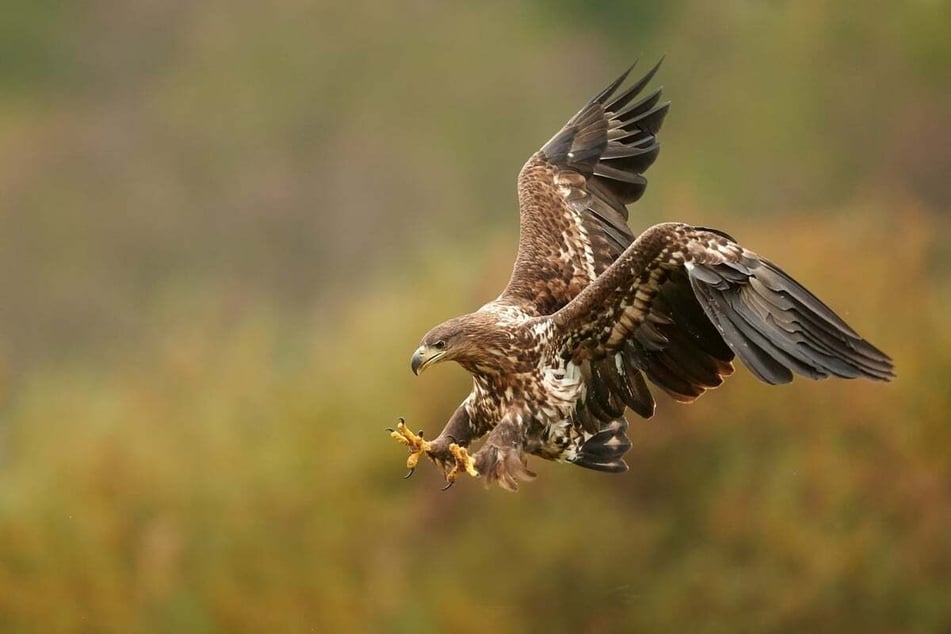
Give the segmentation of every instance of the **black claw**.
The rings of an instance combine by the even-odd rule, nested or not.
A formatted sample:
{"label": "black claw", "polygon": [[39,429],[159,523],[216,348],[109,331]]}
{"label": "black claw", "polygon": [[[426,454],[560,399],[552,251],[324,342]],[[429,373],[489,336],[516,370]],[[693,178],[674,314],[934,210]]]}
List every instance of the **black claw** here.
{"label": "black claw", "polygon": [[[405,424],[405,418],[401,416],[397,418],[400,424]],[[395,431],[395,429],[391,427],[388,427],[384,429],[386,430],[386,431],[391,433]]]}
{"label": "black claw", "polygon": [[417,436],[421,439],[422,439],[424,434],[424,430],[420,429],[417,433]]}
{"label": "black claw", "polygon": [[404,480],[409,478],[414,474],[415,470],[415,468],[411,469],[410,468],[405,476],[403,476],[403,478]]}
{"label": "black claw", "polygon": [[445,491],[449,489],[454,485],[455,481],[448,481],[446,485],[440,489],[442,490],[440,491]]}
{"label": "black claw", "polygon": [[458,444],[459,444],[457,439],[452,435],[451,434],[447,434],[447,438],[451,439],[452,442]]}

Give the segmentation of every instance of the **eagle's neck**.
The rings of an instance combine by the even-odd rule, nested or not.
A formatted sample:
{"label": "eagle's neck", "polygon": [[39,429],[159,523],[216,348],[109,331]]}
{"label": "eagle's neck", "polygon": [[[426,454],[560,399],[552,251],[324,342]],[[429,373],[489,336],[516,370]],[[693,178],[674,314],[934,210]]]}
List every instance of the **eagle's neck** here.
{"label": "eagle's neck", "polygon": [[480,384],[497,388],[499,382],[506,383],[511,376],[531,372],[538,367],[539,349],[537,335],[529,325],[531,317],[518,308],[496,302],[491,302],[477,311],[460,319],[465,336],[463,346],[455,353],[454,358],[461,366],[473,375]]}
{"label": "eagle's neck", "polygon": [[537,363],[529,351],[520,351],[516,346],[496,346],[483,348],[473,352],[469,357],[457,360],[462,367],[472,374],[477,383],[489,389],[498,387],[507,383],[511,377],[531,372],[537,367]]}
{"label": "eagle's neck", "polygon": [[507,400],[520,397],[521,389],[527,374],[473,374],[475,391],[483,395],[499,395],[503,397]]}

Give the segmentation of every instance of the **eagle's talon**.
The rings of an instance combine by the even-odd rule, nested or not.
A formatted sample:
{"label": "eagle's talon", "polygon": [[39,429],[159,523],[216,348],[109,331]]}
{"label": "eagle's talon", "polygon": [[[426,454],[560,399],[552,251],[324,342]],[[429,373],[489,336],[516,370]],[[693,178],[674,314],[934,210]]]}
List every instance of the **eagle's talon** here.
{"label": "eagle's talon", "polygon": [[456,469],[464,471],[469,475],[473,477],[479,477],[479,473],[475,466],[475,461],[465,448],[454,442],[449,446],[449,450],[456,461],[455,465]]}
{"label": "eagle's talon", "polygon": [[424,440],[422,430],[416,435],[406,427],[404,419],[401,417],[395,430],[390,431],[390,436],[400,443],[408,447],[410,454],[407,459],[406,466],[409,472],[403,477],[406,479],[412,476],[420,457],[425,453],[429,452],[431,447],[430,443]]}
{"label": "eagle's talon", "polygon": [[446,475],[447,485],[441,490],[446,490],[453,485],[460,474],[465,473],[473,477],[479,477],[479,472],[476,470],[473,458],[468,454],[467,450],[456,443],[452,443],[449,447],[449,452],[454,460]]}
{"label": "eagle's talon", "polygon": [[445,491],[449,489],[454,485],[455,481],[456,480],[448,480],[446,484],[441,489],[441,491]]}
{"label": "eagle's talon", "polygon": [[409,479],[414,473],[416,468],[412,468],[408,470],[408,472],[403,477],[402,479]]}

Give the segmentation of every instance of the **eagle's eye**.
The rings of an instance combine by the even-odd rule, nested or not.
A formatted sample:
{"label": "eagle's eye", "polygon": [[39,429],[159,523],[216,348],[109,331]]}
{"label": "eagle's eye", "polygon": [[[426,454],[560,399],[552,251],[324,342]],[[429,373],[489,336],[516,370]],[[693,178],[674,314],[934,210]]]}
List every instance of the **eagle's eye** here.
{"label": "eagle's eye", "polygon": [[441,350],[445,349],[446,345],[446,344],[445,340],[437,340],[433,346],[436,350]]}

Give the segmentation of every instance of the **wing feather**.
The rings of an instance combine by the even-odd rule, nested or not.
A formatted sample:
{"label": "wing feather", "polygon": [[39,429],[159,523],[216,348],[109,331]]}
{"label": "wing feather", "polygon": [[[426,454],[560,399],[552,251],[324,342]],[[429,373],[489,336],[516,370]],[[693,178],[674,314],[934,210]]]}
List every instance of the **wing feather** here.
{"label": "wing feather", "polygon": [[[735,330],[738,338],[733,348],[745,363],[746,348],[742,344],[754,344],[753,352],[761,351],[778,362],[784,369],[756,367],[766,370],[760,378],[774,384],[791,381],[793,372],[816,379],[832,376],[851,378],[862,376],[885,380],[892,377],[892,367],[890,359],[862,338],[820,300],[768,260],[760,258],[756,267],[751,268],[746,276],[736,280],[736,274],[723,275],[723,265],[714,266],[704,265],[691,268],[691,280],[698,295],[704,297],[712,321],[719,327]],[[710,272],[721,280],[712,284],[703,280],[711,278]],[[701,277],[693,274],[698,270],[705,270]]]}
{"label": "wing feather", "polygon": [[630,74],[633,66],[592,99],[526,163],[519,175],[520,233],[518,254],[512,276],[499,301],[516,305],[530,314],[541,315],[552,314],[570,301],[608,267],[634,239],[627,222],[628,213],[626,205],[638,199],[648,184],[643,174],[657,158],[659,147],[656,136],[669,104],[660,102],[661,90],[640,96],[659,68],[659,62],[641,78],[614,96]]}
{"label": "wing feather", "polygon": [[[735,352],[758,378],[769,383],[787,383],[796,373],[816,380],[832,376],[889,380],[894,376],[891,358],[862,338],[823,302],[770,261],[739,245],[724,234],[677,223],[667,223],[650,228],[599,278],[570,303],[550,318],[561,336],[559,354],[578,363],[590,363],[633,344],[637,364],[652,381],[680,400],[692,400],[733,371],[729,361]],[[671,317],[671,328],[656,324],[656,314]]]}

